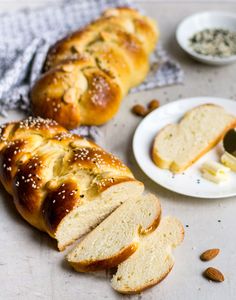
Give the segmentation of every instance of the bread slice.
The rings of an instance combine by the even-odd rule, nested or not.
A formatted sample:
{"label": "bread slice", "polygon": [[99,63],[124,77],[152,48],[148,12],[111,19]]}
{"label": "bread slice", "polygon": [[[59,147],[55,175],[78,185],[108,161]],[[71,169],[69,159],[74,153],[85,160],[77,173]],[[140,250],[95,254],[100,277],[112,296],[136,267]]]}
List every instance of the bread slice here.
{"label": "bread slice", "polygon": [[97,227],[90,233],[68,254],[67,259],[69,263],[73,266],[76,271],[83,272],[92,271],[100,269],[109,268],[116,266],[136,251],[139,246],[140,241],[140,237],[155,229],[159,223],[161,212],[160,204],[157,198],[153,195],[150,194],[145,196],[130,199],[123,204]]}
{"label": "bread slice", "polygon": [[172,248],[176,247],[182,242],[184,235],[184,230],[182,225],[175,217],[164,217],[161,221],[157,229],[149,235],[143,237],[139,247],[136,252],[118,266],[118,270],[112,279],[111,284],[114,289],[120,293],[129,294],[137,293],[158,283],[166,277],[174,265],[174,259],[172,255]]}
{"label": "bread slice", "polygon": [[138,197],[142,194],[143,190],[143,184],[135,180],[131,180],[126,182],[122,182],[111,186],[104,191],[96,198],[91,200],[83,198],[84,200],[83,205],[79,205],[75,208],[62,220],[57,229],[55,236],[58,242],[58,247],[60,251],[63,251],[67,246],[72,244],[76,240],[84,235],[90,231],[105,219],[109,215],[123,203],[134,197]]}
{"label": "bread slice", "polygon": [[213,147],[219,142],[227,130],[235,126],[236,126],[236,117],[228,113],[220,106],[212,104],[205,104],[196,107],[185,114],[181,121],[177,124],[170,124],[163,128],[157,135],[154,141],[152,152],[152,156],[155,163],[159,168],[168,169],[175,173],[182,172]]}

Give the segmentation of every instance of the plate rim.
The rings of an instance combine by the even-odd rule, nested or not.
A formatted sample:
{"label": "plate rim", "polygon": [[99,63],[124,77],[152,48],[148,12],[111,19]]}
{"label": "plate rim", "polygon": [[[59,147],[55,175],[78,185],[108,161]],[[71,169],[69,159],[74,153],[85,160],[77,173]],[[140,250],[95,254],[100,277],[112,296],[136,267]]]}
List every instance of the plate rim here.
{"label": "plate rim", "polygon": [[[194,96],[196,97],[183,98],[167,103],[156,109],[146,116],[137,126],[133,135],[132,144],[132,148],[135,160],[137,164],[144,174],[151,180],[158,185],[166,189],[175,193],[193,198],[212,199],[214,199],[227,198],[236,196],[236,192],[231,193],[224,195],[216,195],[212,196],[201,194],[203,195],[198,195],[184,192],[184,193],[177,191],[174,189],[166,186],[161,183],[160,183],[148,174],[146,172],[141,165],[137,157],[136,149],[135,144],[137,140],[137,138],[138,132],[145,122],[158,112],[160,114],[160,110],[164,110],[166,107],[178,104],[180,104],[186,101],[195,101],[199,100],[203,101],[206,100],[205,104],[206,103],[211,103],[207,100],[211,98],[211,102],[215,104],[220,104],[221,101],[228,101],[233,104],[236,105],[236,101],[235,103],[234,100],[226,98],[211,96],[202,96],[198,97]],[[198,104],[202,106],[202,103]],[[183,116],[185,113],[187,112],[183,112]],[[158,168],[161,170],[163,169]]]}

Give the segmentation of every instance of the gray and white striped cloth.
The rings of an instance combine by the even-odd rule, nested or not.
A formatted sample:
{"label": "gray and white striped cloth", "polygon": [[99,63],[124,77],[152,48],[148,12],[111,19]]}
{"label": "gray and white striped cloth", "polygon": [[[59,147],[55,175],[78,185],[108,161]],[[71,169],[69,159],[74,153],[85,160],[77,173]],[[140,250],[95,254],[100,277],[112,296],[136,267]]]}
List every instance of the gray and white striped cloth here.
{"label": "gray and white striped cloth", "polygon": [[[70,0],[58,5],[50,5],[46,7],[35,10],[22,10],[17,12],[0,14],[0,114],[4,116],[10,109],[20,109],[30,113],[30,108],[28,94],[31,86],[40,73],[47,52],[50,45],[70,32],[78,29],[99,16],[103,10],[109,7],[124,6],[134,6],[130,0],[82,0],[78,1]],[[169,59],[165,51],[158,46],[151,59],[152,65],[150,72],[146,80],[140,85],[130,92],[134,92],[151,89],[156,87],[180,83],[183,81],[183,71],[177,63]]]}

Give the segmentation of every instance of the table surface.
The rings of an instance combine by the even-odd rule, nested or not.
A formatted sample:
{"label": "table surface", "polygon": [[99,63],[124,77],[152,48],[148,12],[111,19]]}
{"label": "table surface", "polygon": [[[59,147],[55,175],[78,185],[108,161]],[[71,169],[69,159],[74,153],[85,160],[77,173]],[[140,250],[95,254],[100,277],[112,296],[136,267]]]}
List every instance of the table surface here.
{"label": "table surface", "polygon": [[[26,223],[17,213],[10,198],[5,192],[1,190],[0,213],[0,280],[1,284],[0,293],[0,299],[89,299],[155,299],[174,300],[236,299],[236,253],[235,249],[236,205],[236,197],[215,200],[211,199],[202,199],[186,197],[170,192],[154,183],[145,176],[135,162],[131,149],[132,136],[141,119],[131,114],[130,109],[135,103],[147,104],[153,98],[159,99],[162,105],[181,98],[196,96],[217,96],[236,100],[236,64],[218,68],[208,66],[195,62],[181,51],[176,44],[174,34],[177,25],[186,15],[205,10],[221,10],[236,11],[236,2],[214,1],[158,1],[138,1],[150,16],[158,20],[161,31],[161,41],[171,57],[180,63],[185,72],[184,84],[161,88],[136,94],[129,95],[124,99],[120,111],[112,121],[101,128],[104,134],[105,148],[122,158],[129,166],[137,178],[145,183],[146,190],[158,195],[161,201],[164,215],[175,215],[184,223],[186,232],[184,242],[174,253],[176,260],[175,266],[169,276],[160,284],[139,295],[133,296],[120,296],[113,291],[109,284],[109,273],[101,272],[94,274],[77,274],[66,264],[64,259],[65,253],[55,252],[55,244],[46,234],[38,232]],[[0,5],[0,11],[14,9],[24,6],[35,6],[54,1],[31,1],[1,0]],[[202,277],[202,271],[210,265],[219,268],[225,275],[225,281],[221,283],[210,282]],[[203,250],[215,247],[222,249],[220,255],[212,262],[200,262],[199,255]],[[7,119],[0,118],[1,123],[11,119],[22,118],[22,113],[12,112]]]}

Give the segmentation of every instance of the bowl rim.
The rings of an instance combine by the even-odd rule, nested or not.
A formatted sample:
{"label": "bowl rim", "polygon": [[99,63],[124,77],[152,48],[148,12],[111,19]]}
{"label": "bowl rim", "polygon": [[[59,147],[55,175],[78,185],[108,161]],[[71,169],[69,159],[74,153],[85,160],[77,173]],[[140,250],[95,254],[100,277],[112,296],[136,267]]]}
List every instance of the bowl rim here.
{"label": "bowl rim", "polygon": [[205,62],[216,63],[222,63],[220,64],[232,62],[236,60],[236,55],[234,55],[227,57],[217,57],[209,55],[206,55],[200,54],[196,52],[189,46],[184,45],[181,41],[180,37],[181,33],[180,32],[184,25],[190,20],[198,16],[202,17],[203,16],[209,14],[207,15],[214,16],[227,17],[234,18],[236,23],[236,13],[229,12],[227,11],[222,11],[212,10],[214,11],[206,10],[208,11],[203,11],[192,14],[186,17],[178,24],[175,35],[178,45],[186,52],[191,56],[197,58],[197,59]]}

